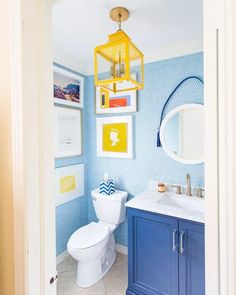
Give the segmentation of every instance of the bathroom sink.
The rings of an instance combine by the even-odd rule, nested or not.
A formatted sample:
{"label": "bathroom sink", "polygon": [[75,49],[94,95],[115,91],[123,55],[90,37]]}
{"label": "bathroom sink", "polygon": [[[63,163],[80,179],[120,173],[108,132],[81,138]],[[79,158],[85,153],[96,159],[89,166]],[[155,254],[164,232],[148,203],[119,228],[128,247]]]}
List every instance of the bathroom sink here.
{"label": "bathroom sink", "polygon": [[179,208],[183,207],[184,203],[183,205],[182,202],[179,200],[175,200],[177,199],[173,197],[168,195],[163,196],[159,201],[158,199],[157,203],[158,203],[165,206],[170,206],[179,207]]}
{"label": "bathroom sink", "polygon": [[139,194],[125,204],[129,207],[147,211],[154,212],[166,215],[185,219],[204,223],[205,200],[202,198],[197,197],[184,195],[184,194],[180,195],[168,192],[164,193],[159,193],[156,191],[146,190]]}
{"label": "bathroom sink", "polygon": [[183,195],[170,194],[166,193],[156,202],[159,204],[165,206],[167,206],[180,209],[182,210],[195,211],[204,212],[204,200],[196,197]]}

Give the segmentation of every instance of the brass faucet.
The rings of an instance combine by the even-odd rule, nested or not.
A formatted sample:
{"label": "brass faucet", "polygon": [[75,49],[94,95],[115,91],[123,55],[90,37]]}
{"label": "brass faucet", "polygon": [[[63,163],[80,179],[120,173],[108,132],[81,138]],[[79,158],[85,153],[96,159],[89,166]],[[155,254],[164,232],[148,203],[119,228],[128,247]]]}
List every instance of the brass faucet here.
{"label": "brass faucet", "polygon": [[187,174],[186,177],[186,195],[188,196],[192,196],[191,189],[191,179],[190,174]]}

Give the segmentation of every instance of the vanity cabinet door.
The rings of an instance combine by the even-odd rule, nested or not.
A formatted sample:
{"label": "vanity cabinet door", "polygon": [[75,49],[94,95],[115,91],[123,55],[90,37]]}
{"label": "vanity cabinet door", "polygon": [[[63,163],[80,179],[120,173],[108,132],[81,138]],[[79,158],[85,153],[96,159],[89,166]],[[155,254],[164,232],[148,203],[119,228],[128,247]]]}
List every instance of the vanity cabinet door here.
{"label": "vanity cabinet door", "polygon": [[204,225],[199,223],[181,221],[180,219],[179,224],[179,282],[179,295],[205,295],[205,259],[204,251],[205,253],[204,244]]}
{"label": "vanity cabinet door", "polygon": [[127,294],[158,295],[178,295],[178,250],[176,246],[178,245],[178,221],[175,219],[162,216],[133,209],[128,209],[128,231],[129,235],[128,240],[128,252],[129,266],[128,270],[129,274],[129,284]]}

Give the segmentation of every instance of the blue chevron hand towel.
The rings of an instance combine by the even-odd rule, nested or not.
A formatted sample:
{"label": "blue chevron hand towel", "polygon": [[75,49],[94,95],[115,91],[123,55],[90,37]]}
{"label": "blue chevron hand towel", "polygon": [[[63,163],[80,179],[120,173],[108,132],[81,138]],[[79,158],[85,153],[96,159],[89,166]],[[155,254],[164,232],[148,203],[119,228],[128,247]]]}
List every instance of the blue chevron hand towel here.
{"label": "blue chevron hand towel", "polygon": [[106,179],[108,180],[104,180],[100,182],[99,191],[101,194],[110,195],[115,192],[115,190],[114,181],[111,179]]}

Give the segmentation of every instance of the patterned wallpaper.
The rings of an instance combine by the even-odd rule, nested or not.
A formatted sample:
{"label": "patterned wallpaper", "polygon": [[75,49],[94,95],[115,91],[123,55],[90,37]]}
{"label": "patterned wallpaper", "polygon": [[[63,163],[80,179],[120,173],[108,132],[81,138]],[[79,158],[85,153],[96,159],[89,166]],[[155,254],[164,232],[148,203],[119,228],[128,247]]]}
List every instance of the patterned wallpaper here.
{"label": "patterned wallpaper", "polygon": [[[85,77],[85,97],[83,113],[83,143],[84,153],[82,157],[78,157],[61,159],[56,161],[56,167],[60,167],[85,162],[85,196],[62,205],[56,208],[57,246],[57,255],[66,250],[66,245],[70,236],[76,229],[89,222],[96,219],[91,197],[90,192],[97,187],[106,170],[115,181],[117,188],[125,190],[129,193],[129,199],[146,188],[149,180],[162,180],[171,183],[176,183],[185,184],[185,174],[190,173],[193,186],[204,186],[204,164],[194,165],[187,165],[181,164],[169,158],[162,148],[156,148],[156,136],[162,108],[165,101],[171,92],[182,79],[190,75],[203,76],[203,53],[194,54],[145,64],[145,89],[138,94],[138,112],[133,114],[134,118],[134,159],[97,158],[96,153],[96,117],[103,117],[100,115],[95,115],[94,92],[94,81],[93,76]],[[188,80],[175,94],[167,109],[167,112],[177,106],[186,103],[203,103],[203,89],[202,85],[194,80]],[[118,243],[125,246],[127,245],[127,224],[125,221],[116,231],[115,236]]]}
{"label": "patterned wallpaper", "polygon": [[[190,172],[193,186],[204,186],[204,164],[194,165],[187,165],[181,164],[171,159],[162,148],[156,148],[156,137],[161,111],[165,101],[171,92],[182,79],[190,75],[203,76],[203,53],[194,54],[145,64],[145,89],[139,93],[138,102],[138,112],[133,114],[134,118],[134,159],[97,158],[96,153],[96,117],[94,113],[94,87],[93,76],[87,77],[87,98],[89,102],[88,114],[89,120],[88,133],[89,131],[88,162],[89,171],[88,176],[88,190],[89,192],[98,186],[99,182],[103,177],[104,172],[107,171],[111,177],[115,179],[117,188],[125,190],[129,193],[129,199],[146,188],[150,179],[161,180],[171,183],[176,183],[185,184],[185,175]],[[189,80],[177,91],[167,109],[167,112],[177,106],[186,103],[203,103],[203,89],[202,85],[194,80]],[[127,223],[125,222],[116,231],[116,241],[120,244],[127,246]],[[88,194],[88,221],[96,220],[96,218],[90,196]]]}

